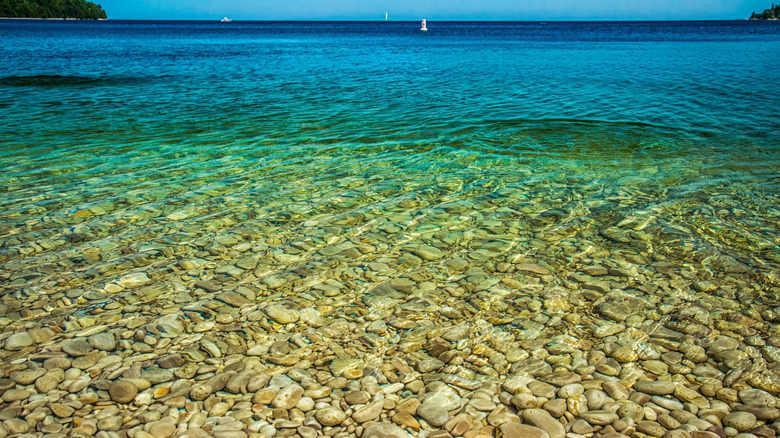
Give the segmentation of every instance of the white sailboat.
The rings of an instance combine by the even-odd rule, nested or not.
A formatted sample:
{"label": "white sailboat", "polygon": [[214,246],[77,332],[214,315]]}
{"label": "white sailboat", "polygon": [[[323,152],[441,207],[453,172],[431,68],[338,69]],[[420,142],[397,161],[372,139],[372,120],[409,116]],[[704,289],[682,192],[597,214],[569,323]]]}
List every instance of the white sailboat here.
{"label": "white sailboat", "polygon": [[385,21],[388,21],[388,12],[386,12],[385,17]]}
{"label": "white sailboat", "polygon": [[422,31],[426,31],[428,30],[426,26],[426,19],[422,19],[422,26],[420,30]]}

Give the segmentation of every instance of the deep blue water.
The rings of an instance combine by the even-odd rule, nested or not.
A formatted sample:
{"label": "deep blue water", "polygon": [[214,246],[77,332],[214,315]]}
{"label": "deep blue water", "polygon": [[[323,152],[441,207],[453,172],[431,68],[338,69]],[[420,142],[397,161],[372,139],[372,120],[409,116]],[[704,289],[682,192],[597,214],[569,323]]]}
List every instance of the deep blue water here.
{"label": "deep blue water", "polygon": [[5,239],[3,259],[32,264],[65,256],[24,255],[24,242],[90,228],[106,239],[146,239],[171,229],[171,222],[183,221],[197,233],[211,228],[216,217],[230,216],[224,228],[243,223],[246,208],[268,216],[294,205],[304,221],[347,199],[348,211],[381,217],[386,206],[411,198],[433,207],[444,202],[500,195],[510,189],[525,193],[531,209],[563,208],[584,227],[611,227],[626,218],[644,217],[660,236],[665,226],[681,227],[691,246],[769,263],[780,261],[780,210],[776,191],[780,173],[780,22],[429,22],[429,32],[420,32],[417,22],[264,22],[0,21],[0,238]]}

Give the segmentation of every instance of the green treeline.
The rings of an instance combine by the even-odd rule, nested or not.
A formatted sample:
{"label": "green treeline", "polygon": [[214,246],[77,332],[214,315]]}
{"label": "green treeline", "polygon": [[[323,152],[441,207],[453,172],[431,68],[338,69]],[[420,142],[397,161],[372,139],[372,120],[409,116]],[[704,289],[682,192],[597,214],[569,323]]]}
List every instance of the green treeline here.
{"label": "green treeline", "polygon": [[752,13],[750,19],[753,20],[775,20],[780,19],[780,4],[776,5],[772,4],[771,8],[764,10],[761,14]]}
{"label": "green treeline", "polygon": [[15,18],[63,18],[86,19],[107,19],[106,13],[100,5],[82,0],[0,0],[0,17]]}

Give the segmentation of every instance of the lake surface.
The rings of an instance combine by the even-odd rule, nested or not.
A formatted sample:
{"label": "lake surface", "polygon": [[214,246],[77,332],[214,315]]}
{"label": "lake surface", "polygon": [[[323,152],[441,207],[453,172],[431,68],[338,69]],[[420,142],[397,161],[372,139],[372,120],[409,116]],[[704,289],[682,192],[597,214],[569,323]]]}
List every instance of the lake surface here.
{"label": "lake surface", "polygon": [[[373,347],[400,348],[411,327],[392,321],[411,320],[423,328],[464,324],[523,340],[562,336],[601,342],[581,332],[612,324],[643,329],[662,325],[706,344],[726,332],[742,340],[753,335],[755,348],[774,345],[780,300],[780,22],[440,22],[430,19],[425,33],[416,22],[334,22],[0,21],[0,314],[5,336],[41,324],[59,325],[67,333],[97,324],[123,328],[128,318],[190,317],[194,305],[206,321],[226,313],[237,321],[274,303],[294,316],[268,316],[288,333],[303,330],[299,313],[314,307],[320,327],[343,317],[359,331],[372,321],[386,321],[389,327]],[[698,308],[713,317],[693,321],[706,332],[679,328]],[[274,333],[270,328],[243,328],[249,333]],[[9,360],[24,354],[16,350],[2,353]],[[742,331],[719,321],[741,321]],[[482,369],[470,378],[493,375]],[[495,366],[495,378],[508,374]]]}

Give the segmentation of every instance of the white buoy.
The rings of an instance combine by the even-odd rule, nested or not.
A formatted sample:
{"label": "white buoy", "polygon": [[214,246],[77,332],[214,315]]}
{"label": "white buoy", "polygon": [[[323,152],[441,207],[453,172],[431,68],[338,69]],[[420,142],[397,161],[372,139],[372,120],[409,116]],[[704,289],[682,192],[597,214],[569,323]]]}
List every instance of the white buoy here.
{"label": "white buoy", "polygon": [[426,19],[422,19],[422,26],[420,30],[422,31],[426,31],[428,30],[426,26]]}

